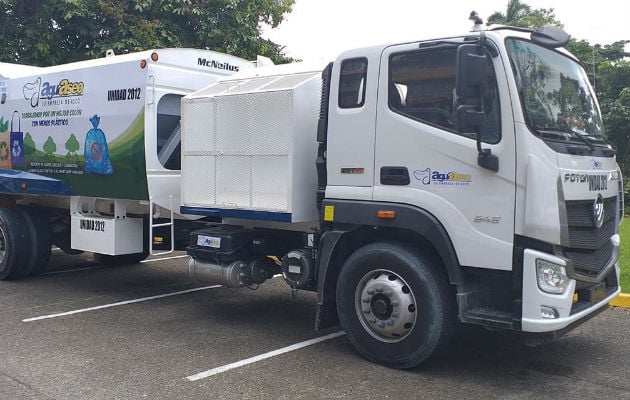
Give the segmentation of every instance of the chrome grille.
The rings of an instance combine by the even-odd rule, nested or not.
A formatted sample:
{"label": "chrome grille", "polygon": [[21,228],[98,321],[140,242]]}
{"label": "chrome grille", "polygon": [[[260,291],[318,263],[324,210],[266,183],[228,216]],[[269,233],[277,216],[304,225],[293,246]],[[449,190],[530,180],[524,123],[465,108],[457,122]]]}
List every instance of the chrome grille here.
{"label": "chrome grille", "polygon": [[572,261],[574,268],[578,273],[589,276],[597,276],[608,264],[613,254],[614,248],[609,239],[615,234],[617,227],[618,198],[617,196],[604,199],[604,222],[601,228],[596,228],[593,216],[593,200],[566,201],[566,209],[567,213],[569,242],[564,251],[566,256]]}
{"label": "chrome grille", "polygon": [[578,248],[597,249],[604,245],[615,233],[616,229],[616,219],[613,217],[603,224],[600,229],[595,229],[591,227],[577,226],[571,227],[569,230],[569,246],[572,248]]}
{"label": "chrome grille", "polygon": [[[593,221],[593,205],[594,199],[592,200],[566,201],[566,205],[568,222],[569,228],[578,226],[591,227],[592,229],[596,229]],[[611,219],[614,219],[616,215],[617,201],[617,197],[613,197],[604,199],[604,223]]]}
{"label": "chrome grille", "polygon": [[580,273],[589,276],[597,276],[601,270],[606,267],[613,253],[613,245],[609,240],[605,245],[598,249],[594,250],[565,249],[565,254],[573,263],[574,269]]}

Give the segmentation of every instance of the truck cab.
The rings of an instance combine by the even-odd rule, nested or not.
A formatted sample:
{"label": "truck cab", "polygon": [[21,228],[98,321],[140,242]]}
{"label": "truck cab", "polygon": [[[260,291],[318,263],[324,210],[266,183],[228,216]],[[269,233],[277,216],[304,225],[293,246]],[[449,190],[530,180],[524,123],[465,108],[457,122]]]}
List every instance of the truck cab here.
{"label": "truck cab", "polygon": [[[329,259],[343,259],[368,242],[395,242],[429,255],[455,288],[459,320],[487,326],[548,335],[526,335],[534,343],[546,336],[556,336],[601,308],[619,293],[617,262],[619,247],[618,226],[623,215],[622,182],[614,151],[606,139],[598,104],[585,72],[573,56],[560,47],[569,39],[563,32],[549,27],[537,32],[502,27],[463,36],[354,50],[342,54],[327,71],[330,75],[327,119],[320,124],[320,156],[325,153],[326,179],[320,174],[320,190],[324,190],[322,205],[323,242],[339,240]],[[390,341],[394,338],[388,327],[369,322],[375,310],[373,306],[357,312],[362,326],[377,340]],[[320,305],[323,310],[332,295],[320,287]],[[339,288],[339,280],[331,279],[329,285]],[[405,336],[405,328],[394,335]]]}

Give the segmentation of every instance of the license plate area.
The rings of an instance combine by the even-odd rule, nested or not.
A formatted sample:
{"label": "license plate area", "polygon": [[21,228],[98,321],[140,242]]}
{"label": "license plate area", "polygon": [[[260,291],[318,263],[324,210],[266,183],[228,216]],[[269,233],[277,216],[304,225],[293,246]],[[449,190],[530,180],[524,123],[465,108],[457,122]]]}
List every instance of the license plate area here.
{"label": "license plate area", "polygon": [[600,302],[605,299],[606,295],[606,282],[602,282],[592,287],[578,290],[578,298],[580,302],[587,302],[593,304]]}

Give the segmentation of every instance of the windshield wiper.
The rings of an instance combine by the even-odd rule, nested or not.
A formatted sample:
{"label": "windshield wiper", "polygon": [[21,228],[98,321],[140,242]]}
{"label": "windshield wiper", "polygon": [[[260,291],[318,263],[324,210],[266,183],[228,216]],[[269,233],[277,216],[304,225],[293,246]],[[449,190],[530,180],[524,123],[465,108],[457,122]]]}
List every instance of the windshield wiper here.
{"label": "windshield wiper", "polygon": [[562,134],[567,134],[573,137],[577,137],[580,141],[588,146],[591,150],[595,148],[595,146],[580,134],[576,131],[572,129],[548,128],[542,129],[538,128],[536,129],[541,135],[548,134],[554,134],[558,136]]}

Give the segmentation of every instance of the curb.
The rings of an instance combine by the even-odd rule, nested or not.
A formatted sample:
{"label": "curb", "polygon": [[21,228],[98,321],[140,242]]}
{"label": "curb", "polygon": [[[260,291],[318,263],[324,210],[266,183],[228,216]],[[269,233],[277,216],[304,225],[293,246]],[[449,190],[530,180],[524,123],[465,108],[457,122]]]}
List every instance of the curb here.
{"label": "curb", "polygon": [[617,307],[630,308],[630,294],[621,293],[618,297],[612,300],[609,304],[610,306]]}

